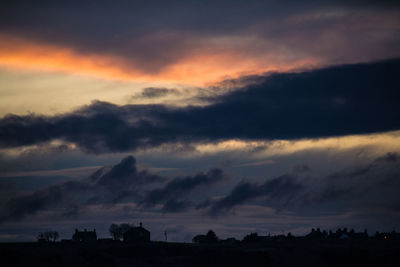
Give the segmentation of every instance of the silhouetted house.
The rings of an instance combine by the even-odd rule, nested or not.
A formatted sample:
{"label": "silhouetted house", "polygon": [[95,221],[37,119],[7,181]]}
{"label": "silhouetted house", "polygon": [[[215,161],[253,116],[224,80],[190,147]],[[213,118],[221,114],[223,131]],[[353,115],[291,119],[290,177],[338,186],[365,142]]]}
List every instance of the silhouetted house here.
{"label": "silhouetted house", "polygon": [[400,233],[398,233],[394,231],[390,232],[382,233],[377,232],[375,235],[375,239],[386,240],[400,240]]}
{"label": "silhouetted house", "polygon": [[220,241],[213,230],[209,230],[206,235],[196,235],[192,240],[193,243],[206,244],[210,244],[217,243]]}
{"label": "silhouetted house", "polygon": [[267,235],[269,236],[262,236],[258,235],[258,233],[254,232],[256,233],[251,233],[245,236],[242,241],[244,243],[259,243],[273,241],[279,241],[286,238],[285,237],[284,235],[273,236]]}
{"label": "silhouetted house", "polygon": [[124,242],[150,242],[150,232],[142,226],[142,224],[141,222],[139,227],[131,227],[130,229],[123,233],[123,238]]}
{"label": "silhouetted house", "polygon": [[80,231],[77,229],[75,229],[75,232],[72,237],[72,240],[76,242],[83,242],[85,243],[90,242],[94,242],[97,240],[97,236],[95,228],[93,231],[88,231],[85,229],[84,231]]}

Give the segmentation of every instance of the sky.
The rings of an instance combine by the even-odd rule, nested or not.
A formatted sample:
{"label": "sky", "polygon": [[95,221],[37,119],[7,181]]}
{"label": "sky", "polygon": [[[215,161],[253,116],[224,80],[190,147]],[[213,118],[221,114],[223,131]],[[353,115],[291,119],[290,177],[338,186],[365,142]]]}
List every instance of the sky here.
{"label": "sky", "polygon": [[61,239],[70,239],[75,228],[96,229],[100,237],[109,237],[108,228],[111,223],[142,223],[151,233],[152,240],[164,240],[165,230],[169,241],[190,242],[193,236],[213,229],[220,238],[235,237],[239,239],[253,231],[262,235],[288,233],[303,235],[312,228],[333,229],[346,227],[368,232],[400,230],[400,48],[400,4],[396,1],[81,1],[17,1],[0,2],[0,242],[33,241],[40,231],[58,230]]}

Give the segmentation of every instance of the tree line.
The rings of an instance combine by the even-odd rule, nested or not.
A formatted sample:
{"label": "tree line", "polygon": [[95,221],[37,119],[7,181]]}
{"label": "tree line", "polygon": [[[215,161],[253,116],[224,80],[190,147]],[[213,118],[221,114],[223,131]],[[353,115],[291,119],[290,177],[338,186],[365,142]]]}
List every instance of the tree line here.
{"label": "tree line", "polygon": [[37,238],[38,242],[51,242],[49,241],[55,242],[59,237],[59,233],[56,231],[45,231],[47,232],[42,232],[38,234]]}

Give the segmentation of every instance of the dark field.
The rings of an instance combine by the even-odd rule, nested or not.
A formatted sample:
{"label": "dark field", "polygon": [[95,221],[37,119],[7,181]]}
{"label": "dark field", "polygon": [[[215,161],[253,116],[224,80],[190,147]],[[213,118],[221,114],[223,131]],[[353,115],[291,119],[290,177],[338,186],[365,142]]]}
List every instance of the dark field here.
{"label": "dark field", "polygon": [[271,242],[252,244],[217,245],[153,242],[145,244],[126,244],[122,242],[97,243],[89,244],[65,243],[0,243],[1,266],[147,266],[400,266],[400,241],[396,240],[389,241],[383,240],[354,241],[348,240],[325,241],[299,240],[286,240],[279,242]]}

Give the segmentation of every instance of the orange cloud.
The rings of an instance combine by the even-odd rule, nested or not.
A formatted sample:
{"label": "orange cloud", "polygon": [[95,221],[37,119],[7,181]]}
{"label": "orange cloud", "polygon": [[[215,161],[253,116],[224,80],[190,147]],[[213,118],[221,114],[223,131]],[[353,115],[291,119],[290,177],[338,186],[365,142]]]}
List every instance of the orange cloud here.
{"label": "orange cloud", "polygon": [[124,80],[143,82],[173,82],[194,85],[203,85],[228,78],[235,78],[244,75],[257,74],[269,71],[284,71],[305,66],[316,65],[318,61],[311,59],[298,60],[289,64],[282,62],[271,62],[265,57],[258,57],[237,52],[231,47],[225,51],[220,47],[216,49],[199,48],[181,60],[165,67],[159,73],[149,73],[137,67],[133,67],[126,59],[113,55],[91,54],[82,54],[70,48],[40,43],[0,34],[0,64],[7,67],[51,71],[59,71],[94,76],[98,78]]}

